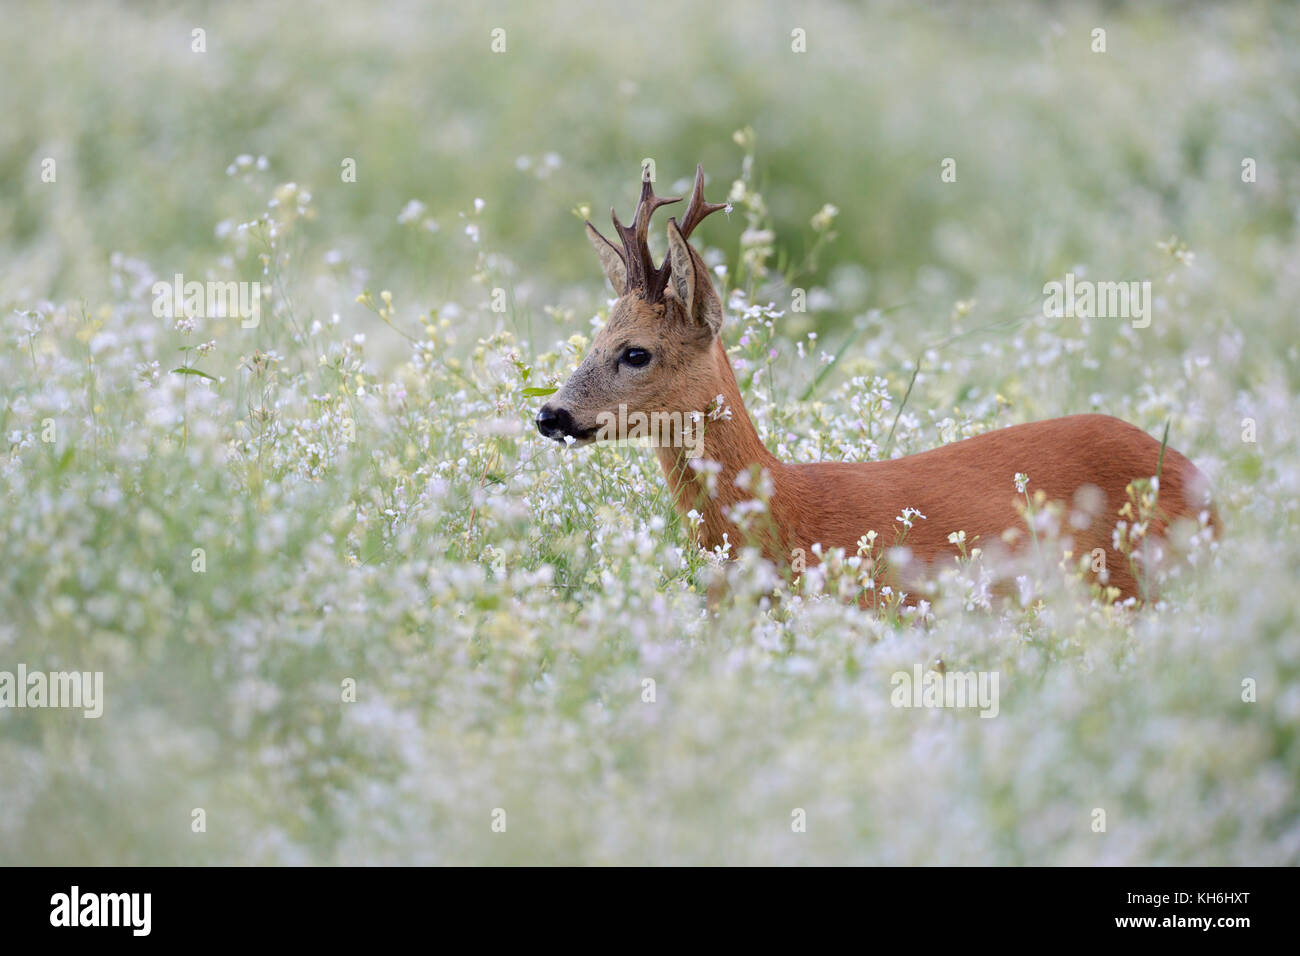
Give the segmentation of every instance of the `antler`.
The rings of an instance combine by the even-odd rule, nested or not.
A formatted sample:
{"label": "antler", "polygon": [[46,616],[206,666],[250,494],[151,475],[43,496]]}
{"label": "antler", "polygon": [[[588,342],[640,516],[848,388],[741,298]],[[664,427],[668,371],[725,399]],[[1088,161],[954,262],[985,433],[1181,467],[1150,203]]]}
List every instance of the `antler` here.
{"label": "antler", "polygon": [[641,289],[649,302],[660,301],[671,270],[666,263],[658,269],[654,267],[648,244],[648,227],[655,210],[660,206],[681,201],[680,197],[667,198],[654,196],[653,186],[647,170],[643,170],[641,194],[634,215],[633,225],[629,228],[621,223],[615,211],[611,207],[611,217],[624,247],[624,261],[628,271],[627,286],[628,291]]}
{"label": "antler", "polygon": [[[648,243],[648,229],[652,216],[659,206],[680,202],[680,198],[655,197],[647,169],[643,169],[641,194],[635,211],[632,227],[625,226],[619,219],[615,210],[611,207],[611,218],[622,244],[622,251],[611,243],[610,247],[621,256],[627,273],[624,294],[637,290],[650,303],[661,301],[671,272],[671,266],[668,255],[657,269],[654,265]],[[709,203],[703,197],[703,166],[698,164],[692,195],[685,214],[678,228],[684,238],[688,238],[697,225],[710,214],[727,207],[725,203]],[[605,239],[589,222],[587,224],[598,237]]]}
{"label": "antler", "polygon": [[688,239],[696,226],[710,214],[726,208],[727,203],[710,203],[705,200],[703,194],[703,177],[702,164],[697,164],[697,170],[691,197],[685,214],[679,226],[683,239]]}

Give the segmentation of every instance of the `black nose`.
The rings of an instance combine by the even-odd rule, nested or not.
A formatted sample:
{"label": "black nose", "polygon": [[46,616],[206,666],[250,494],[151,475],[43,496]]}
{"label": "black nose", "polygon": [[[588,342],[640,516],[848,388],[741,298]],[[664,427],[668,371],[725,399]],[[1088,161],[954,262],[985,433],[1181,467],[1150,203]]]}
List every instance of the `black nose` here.
{"label": "black nose", "polygon": [[546,404],[539,412],[536,419],[536,425],[539,431],[543,436],[557,440],[562,440],[565,435],[571,433],[574,421],[566,410],[553,408]]}

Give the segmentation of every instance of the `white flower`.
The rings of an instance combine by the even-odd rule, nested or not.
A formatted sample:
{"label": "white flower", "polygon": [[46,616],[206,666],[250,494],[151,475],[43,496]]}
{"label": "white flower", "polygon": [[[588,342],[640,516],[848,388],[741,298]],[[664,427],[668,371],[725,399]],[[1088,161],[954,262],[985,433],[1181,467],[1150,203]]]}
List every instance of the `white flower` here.
{"label": "white flower", "polygon": [[411,199],[405,205],[399,213],[396,220],[400,224],[405,224],[421,217],[427,208],[424,203],[415,199]]}
{"label": "white flower", "polygon": [[914,508],[907,507],[903,509],[901,514],[894,519],[903,525],[907,529],[911,529],[913,525],[913,518],[918,518],[925,521],[926,516]]}
{"label": "white flower", "polygon": [[814,231],[821,232],[827,230],[831,225],[839,212],[838,207],[827,202],[812,218],[811,225]]}

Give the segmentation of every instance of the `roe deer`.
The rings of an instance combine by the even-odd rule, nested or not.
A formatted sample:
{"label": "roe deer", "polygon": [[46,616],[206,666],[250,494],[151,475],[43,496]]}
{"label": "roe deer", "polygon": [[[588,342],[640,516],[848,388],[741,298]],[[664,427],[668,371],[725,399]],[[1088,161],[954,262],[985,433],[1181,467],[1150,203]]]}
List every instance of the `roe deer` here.
{"label": "roe deer", "polygon": [[[997,542],[1006,528],[1024,527],[1013,478],[1026,472],[1034,488],[1072,508],[1070,532],[1074,555],[1106,554],[1099,582],[1117,588],[1123,598],[1138,596],[1138,582],[1111,538],[1118,511],[1128,500],[1128,483],[1159,474],[1158,511],[1147,536],[1159,538],[1176,518],[1216,523],[1204,476],[1179,452],[1152,438],[1135,426],[1105,415],[1085,414],[1008,427],[906,457],[862,463],[786,464],[769,452],[750,421],[720,335],[724,309],[704,263],[687,239],[704,218],[725,206],[704,200],[702,167],[697,168],[692,194],[682,221],[668,220],[668,255],[656,269],[647,244],[648,223],[656,207],[681,200],[656,197],[646,174],[631,228],[611,210],[621,249],[586,222],[586,233],[618,298],[580,366],[537,415],[536,426],[545,437],[574,444],[629,437],[626,423],[638,413],[669,421],[670,433],[656,450],[680,514],[699,513],[696,538],[703,547],[753,545],[778,566],[788,568],[795,553],[813,556],[813,544],[856,552],[860,538],[870,530],[888,534],[903,508],[915,508],[927,517],[908,532],[906,542],[914,558],[930,563],[958,553],[948,534],[960,530],[986,544]],[[770,473],[769,523],[743,537],[731,509],[754,496],[748,487],[756,468]],[[731,413],[705,423],[702,456],[721,466],[714,475],[693,467],[692,414],[709,410],[720,395]]]}

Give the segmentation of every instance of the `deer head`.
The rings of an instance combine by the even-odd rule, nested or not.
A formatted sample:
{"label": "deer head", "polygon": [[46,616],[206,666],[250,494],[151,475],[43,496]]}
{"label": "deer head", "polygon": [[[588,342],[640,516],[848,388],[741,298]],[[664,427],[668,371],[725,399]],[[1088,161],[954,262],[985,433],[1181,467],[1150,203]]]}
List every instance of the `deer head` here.
{"label": "deer head", "polygon": [[584,360],[554,397],[541,408],[535,422],[544,437],[584,444],[600,439],[625,439],[629,417],[665,414],[668,419],[706,410],[719,391],[713,347],[723,321],[722,304],[703,261],[687,240],[702,219],[726,206],[704,200],[702,167],[697,166],[692,196],[680,225],[674,217],[667,222],[668,254],[656,269],[646,240],[651,217],[658,206],[679,202],[680,198],[658,198],[644,169],[640,198],[630,227],[624,226],[611,208],[611,216],[622,247],[614,245],[587,222],[585,228],[606,276],[618,297],[603,328],[597,333]]}

